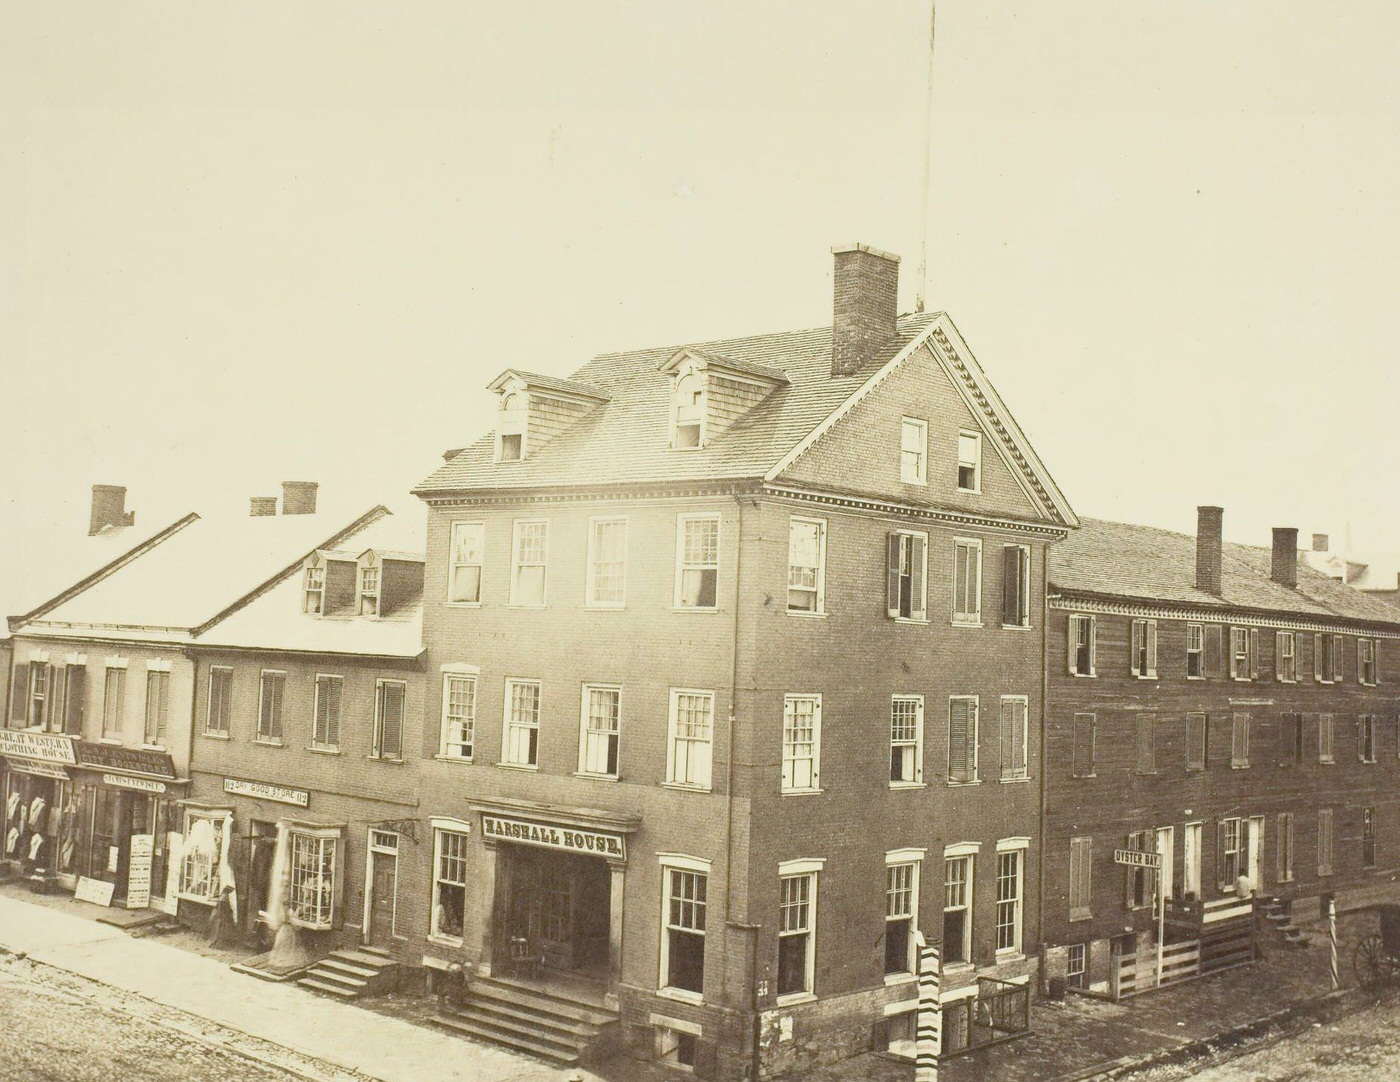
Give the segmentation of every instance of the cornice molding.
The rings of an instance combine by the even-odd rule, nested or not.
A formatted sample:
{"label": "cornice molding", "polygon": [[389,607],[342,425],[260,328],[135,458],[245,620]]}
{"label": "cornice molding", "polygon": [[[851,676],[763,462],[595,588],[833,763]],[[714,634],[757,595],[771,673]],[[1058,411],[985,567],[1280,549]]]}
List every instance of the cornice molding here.
{"label": "cornice molding", "polygon": [[1104,599],[1051,594],[1048,600],[1049,609],[1077,613],[1113,615],[1260,628],[1318,633],[1344,633],[1379,639],[1400,639],[1400,629],[1380,627],[1345,617],[1316,617],[1242,609],[1215,609],[1181,603]]}
{"label": "cornice molding", "polygon": [[883,515],[921,521],[937,522],[953,525],[1031,534],[1057,540],[1067,537],[1068,529],[1059,525],[1032,523],[990,515],[979,515],[939,508],[921,507],[878,498],[832,493],[786,485],[768,484],[763,487],[764,494],[835,508],[870,511]]}

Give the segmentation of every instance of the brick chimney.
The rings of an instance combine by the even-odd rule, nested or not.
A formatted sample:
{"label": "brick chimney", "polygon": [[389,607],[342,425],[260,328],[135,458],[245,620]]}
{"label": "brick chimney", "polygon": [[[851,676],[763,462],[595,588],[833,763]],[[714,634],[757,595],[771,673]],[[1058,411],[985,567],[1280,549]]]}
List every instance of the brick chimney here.
{"label": "brick chimney", "polygon": [[283,492],[282,501],[282,515],[316,514],[318,483],[301,481],[286,481],[282,483]]}
{"label": "brick chimney", "polygon": [[1196,588],[1218,597],[1222,595],[1222,535],[1223,509],[1215,506],[1198,506],[1196,573]]}
{"label": "brick chimney", "polygon": [[834,247],[834,302],[831,374],[835,376],[853,376],[874,359],[879,348],[895,335],[898,310],[897,294],[899,257],[861,244]]}
{"label": "brick chimney", "polygon": [[1325,553],[1329,551],[1329,535],[1324,533],[1313,533],[1311,541],[1311,547],[1313,552]]}
{"label": "brick chimney", "polygon": [[250,498],[250,517],[260,517],[275,516],[277,512],[277,496],[255,496]]}
{"label": "brick chimney", "polygon": [[1297,588],[1298,542],[1298,530],[1294,528],[1275,527],[1272,532],[1272,554],[1271,577],[1274,582],[1289,588]]}
{"label": "brick chimney", "polygon": [[92,491],[89,532],[90,537],[109,527],[133,526],[136,514],[125,510],[126,490],[125,486],[93,484]]}

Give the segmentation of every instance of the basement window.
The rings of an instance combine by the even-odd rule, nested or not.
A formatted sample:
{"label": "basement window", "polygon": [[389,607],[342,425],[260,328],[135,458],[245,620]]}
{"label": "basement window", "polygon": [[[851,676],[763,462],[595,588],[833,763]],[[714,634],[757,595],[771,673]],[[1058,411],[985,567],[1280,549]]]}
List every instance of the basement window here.
{"label": "basement window", "polygon": [[697,1057],[698,1038],[696,1034],[659,1026],[656,1030],[656,1058],[658,1062],[673,1066],[694,1069]]}

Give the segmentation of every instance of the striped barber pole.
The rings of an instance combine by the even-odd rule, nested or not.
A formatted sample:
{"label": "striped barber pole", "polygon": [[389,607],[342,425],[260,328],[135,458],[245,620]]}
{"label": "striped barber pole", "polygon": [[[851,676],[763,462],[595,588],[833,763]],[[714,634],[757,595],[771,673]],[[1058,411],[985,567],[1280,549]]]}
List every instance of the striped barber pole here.
{"label": "striped barber pole", "polygon": [[1329,943],[1329,952],[1331,987],[1334,991],[1340,988],[1340,979],[1338,961],[1338,948],[1335,898],[1329,897],[1327,901],[1327,919]]}
{"label": "striped barber pole", "polygon": [[927,943],[921,932],[915,932],[918,955],[918,1007],[916,1027],[915,1082],[938,1082],[938,1059],[941,1049],[941,1010],[939,1004],[941,977],[941,960],[938,946]]}

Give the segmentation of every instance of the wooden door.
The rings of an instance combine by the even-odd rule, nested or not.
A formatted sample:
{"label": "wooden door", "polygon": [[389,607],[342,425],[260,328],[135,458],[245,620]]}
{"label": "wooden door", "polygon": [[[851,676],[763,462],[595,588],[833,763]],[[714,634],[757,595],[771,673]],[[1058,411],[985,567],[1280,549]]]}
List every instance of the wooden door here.
{"label": "wooden door", "polygon": [[394,933],[394,913],[396,901],[397,869],[397,857],[392,853],[373,851],[371,855],[371,889],[368,943],[375,946],[389,947]]}

